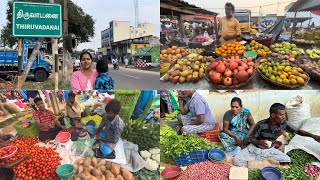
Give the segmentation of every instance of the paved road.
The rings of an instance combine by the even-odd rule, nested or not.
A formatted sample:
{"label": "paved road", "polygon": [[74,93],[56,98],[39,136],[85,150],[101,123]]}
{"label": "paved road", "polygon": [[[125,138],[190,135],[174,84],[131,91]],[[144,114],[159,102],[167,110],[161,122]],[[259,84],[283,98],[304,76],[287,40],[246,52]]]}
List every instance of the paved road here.
{"label": "paved road", "polygon": [[143,89],[141,90],[150,89],[155,89],[155,90],[159,89],[160,85],[159,76],[160,78],[159,72],[141,70],[128,68],[120,67],[120,70],[114,70],[112,64],[109,64],[109,73],[115,80],[115,89]]}

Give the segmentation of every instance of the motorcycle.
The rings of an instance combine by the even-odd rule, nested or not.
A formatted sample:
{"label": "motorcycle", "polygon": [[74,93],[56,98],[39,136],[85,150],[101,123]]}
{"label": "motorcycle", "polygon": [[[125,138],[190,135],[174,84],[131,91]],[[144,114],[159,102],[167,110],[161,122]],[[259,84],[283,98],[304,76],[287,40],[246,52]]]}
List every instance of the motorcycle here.
{"label": "motorcycle", "polygon": [[119,63],[117,62],[113,64],[115,70],[119,70]]}

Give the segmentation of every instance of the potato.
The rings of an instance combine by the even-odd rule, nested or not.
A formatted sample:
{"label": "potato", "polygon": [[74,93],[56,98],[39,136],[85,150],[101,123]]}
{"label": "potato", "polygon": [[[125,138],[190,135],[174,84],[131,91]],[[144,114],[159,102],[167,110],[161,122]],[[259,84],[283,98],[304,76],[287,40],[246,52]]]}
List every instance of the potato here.
{"label": "potato", "polygon": [[84,168],[83,167],[81,164],[78,168],[78,174],[82,173]]}
{"label": "potato", "polygon": [[85,171],[84,172],[85,177],[86,176],[90,176],[92,174],[87,170]]}
{"label": "potato", "polygon": [[76,177],[76,178],[73,179],[75,180],[81,180],[81,178],[80,177]]}
{"label": "potato", "polygon": [[92,176],[91,175],[90,180],[97,180],[99,179],[94,176]]}
{"label": "potato", "polygon": [[103,175],[98,178],[101,180],[106,180],[105,176]]}
{"label": "potato", "polygon": [[127,170],[123,168],[121,168],[123,178],[126,180],[128,180],[132,178],[134,176],[131,174],[132,173]]}
{"label": "potato", "polygon": [[111,168],[111,172],[115,175],[121,174],[120,173],[120,166],[114,163],[112,163]]}
{"label": "potato", "polygon": [[102,159],[98,162],[98,166],[104,165],[103,166],[106,164],[106,160]]}
{"label": "potato", "polygon": [[84,163],[84,158],[83,160],[82,158],[77,161],[77,162],[79,165]]}
{"label": "potato", "polygon": [[84,161],[84,166],[87,167],[89,167],[91,164],[91,160],[92,159],[88,158]]}
{"label": "potato", "polygon": [[124,179],[121,175],[117,175],[116,180],[124,180]]}
{"label": "potato", "polygon": [[106,162],[106,166],[108,170],[111,170],[112,163],[110,162]]}
{"label": "potato", "polygon": [[97,166],[98,162],[96,158],[94,156],[92,159],[91,165],[92,163],[93,167]]}
{"label": "potato", "polygon": [[110,170],[107,169],[104,173],[106,175],[110,172],[112,174]]}
{"label": "potato", "polygon": [[99,168],[103,174],[106,170],[107,170],[105,166],[101,165],[100,167],[99,165]]}
{"label": "potato", "polygon": [[79,165],[78,164],[74,164],[74,166],[73,164],[74,170],[75,175],[77,171],[79,167]]}
{"label": "potato", "polygon": [[116,177],[112,174],[113,173],[109,171],[106,175],[106,177],[105,175],[106,179],[114,178]]}
{"label": "potato", "polygon": [[93,166],[89,166],[88,169],[88,170],[91,174],[92,172],[95,168]]}

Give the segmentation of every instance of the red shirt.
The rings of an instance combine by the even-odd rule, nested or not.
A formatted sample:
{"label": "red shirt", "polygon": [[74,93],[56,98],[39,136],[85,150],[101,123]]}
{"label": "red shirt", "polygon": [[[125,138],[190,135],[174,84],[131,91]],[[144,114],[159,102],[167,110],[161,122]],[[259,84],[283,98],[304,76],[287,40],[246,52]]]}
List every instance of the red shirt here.
{"label": "red shirt", "polygon": [[41,113],[41,111],[35,111],[33,114],[33,116],[35,120],[38,125],[41,124],[45,123],[46,125],[46,127],[39,127],[40,129],[40,131],[48,131],[50,129],[55,127],[55,116],[53,112],[49,110],[48,111],[47,109],[45,113]]}

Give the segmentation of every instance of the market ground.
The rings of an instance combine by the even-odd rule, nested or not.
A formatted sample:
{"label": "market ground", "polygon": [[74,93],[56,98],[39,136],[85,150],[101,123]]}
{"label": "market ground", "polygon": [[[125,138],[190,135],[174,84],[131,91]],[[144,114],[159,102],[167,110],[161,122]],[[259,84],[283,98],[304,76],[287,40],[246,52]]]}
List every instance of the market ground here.
{"label": "market ground", "polygon": [[[204,90],[217,89],[212,85],[204,78],[199,81],[200,82],[194,83],[189,83],[175,84],[171,82],[167,82],[161,81],[160,84],[160,89],[172,89],[170,90],[177,89],[191,89]],[[283,88],[276,86],[273,85],[267,82],[257,73],[256,72],[254,76],[247,85],[239,89],[249,90],[251,89],[259,90],[257,89],[266,90],[284,90]],[[303,90],[316,90],[320,89],[320,83],[312,79],[310,79],[310,81],[306,85],[301,88]]]}
{"label": "market ground", "polygon": [[[133,89],[142,90],[155,89],[153,90],[159,89],[160,85],[159,76],[159,72],[153,71],[142,70],[133,68],[126,68],[122,66],[121,65],[119,70],[114,70],[112,64],[109,64],[109,73],[115,80],[115,89]],[[95,67],[95,63],[94,62],[93,67]]]}

